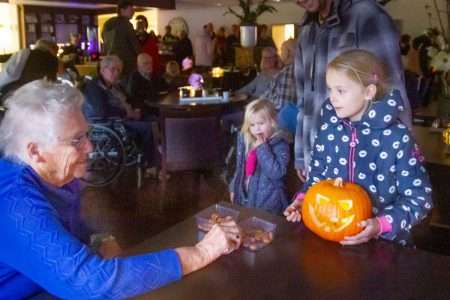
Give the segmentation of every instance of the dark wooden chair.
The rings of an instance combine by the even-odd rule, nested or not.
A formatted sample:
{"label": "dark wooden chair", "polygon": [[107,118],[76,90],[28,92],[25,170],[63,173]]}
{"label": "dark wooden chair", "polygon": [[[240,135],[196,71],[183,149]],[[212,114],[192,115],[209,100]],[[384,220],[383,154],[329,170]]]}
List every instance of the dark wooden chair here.
{"label": "dark wooden chair", "polygon": [[212,170],[223,163],[222,146],[222,132],[220,124],[220,119],[223,109],[223,105],[196,105],[177,108],[160,108],[160,122],[162,153],[161,158],[162,186],[164,190],[166,186],[167,173],[177,171]]}

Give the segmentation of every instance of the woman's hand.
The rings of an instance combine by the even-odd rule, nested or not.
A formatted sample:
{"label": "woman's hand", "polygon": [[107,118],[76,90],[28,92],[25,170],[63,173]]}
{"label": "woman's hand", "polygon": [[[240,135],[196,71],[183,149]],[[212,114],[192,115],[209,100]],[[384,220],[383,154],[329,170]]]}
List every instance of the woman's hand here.
{"label": "woman's hand", "polygon": [[176,251],[180,259],[184,275],[185,275],[204,267],[223,255],[228,254],[239,248],[242,241],[242,234],[240,229],[234,220],[228,220],[219,225],[215,224],[202,240],[193,247],[187,247],[177,248]]}
{"label": "woman's hand", "polygon": [[293,202],[288,206],[284,212],[284,214],[286,217],[287,221],[294,222],[300,222],[301,220],[301,216],[300,212],[302,201],[303,203],[304,194],[299,194]]}
{"label": "woman's hand", "polygon": [[114,237],[110,236],[109,237],[102,239],[101,244],[98,250],[99,254],[105,259],[108,259],[122,255],[123,252],[122,249]]}
{"label": "woman's hand", "polygon": [[343,238],[345,239],[341,241],[340,244],[345,245],[355,245],[365,243],[369,241],[369,240],[377,237],[380,231],[380,226],[376,218],[372,218],[358,222],[358,226],[364,228],[361,232],[353,236],[347,236]]}

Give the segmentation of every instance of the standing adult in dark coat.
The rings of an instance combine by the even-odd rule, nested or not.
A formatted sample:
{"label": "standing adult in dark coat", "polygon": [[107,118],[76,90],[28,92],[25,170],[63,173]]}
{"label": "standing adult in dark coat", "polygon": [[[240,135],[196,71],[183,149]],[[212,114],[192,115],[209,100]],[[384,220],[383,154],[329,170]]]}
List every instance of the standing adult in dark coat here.
{"label": "standing adult in dark coat", "polygon": [[141,48],[132,25],[129,20],[131,19],[134,13],[134,9],[132,1],[128,0],[118,0],[118,16],[110,19],[105,23],[103,28],[102,37],[104,44],[104,51],[106,55],[115,55],[119,57],[123,64],[122,78],[127,78],[131,72],[136,69],[136,62],[137,56],[140,52]]}
{"label": "standing adult in dark coat", "polygon": [[183,60],[187,57],[192,57],[193,55],[193,50],[192,43],[188,36],[187,32],[183,30],[183,31],[180,32],[180,39],[175,43],[173,47],[173,51],[175,55],[176,60],[179,65],[181,65]]}
{"label": "standing adult in dark coat", "polygon": [[297,4],[305,9],[306,13],[302,21],[295,61],[295,73],[299,113],[295,141],[295,166],[300,179],[304,181],[307,174],[307,168],[311,159],[312,148],[319,124],[320,109],[328,95],[325,77],[327,64],[336,56],[346,50],[355,48],[369,50],[385,62],[392,77],[391,81],[393,88],[400,90],[404,104],[404,109],[400,114],[400,119],[408,126],[412,126],[410,105],[406,93],[399,44],[399,34],[392,19],[382,7],[373,0],[296,0]]}

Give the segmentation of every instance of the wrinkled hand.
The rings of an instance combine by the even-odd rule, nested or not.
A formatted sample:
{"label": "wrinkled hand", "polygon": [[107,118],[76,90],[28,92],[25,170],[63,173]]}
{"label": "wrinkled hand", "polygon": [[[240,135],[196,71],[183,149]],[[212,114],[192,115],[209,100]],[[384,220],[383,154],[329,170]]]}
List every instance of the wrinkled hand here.
{"label": "wrinkled hand", "polygon": [[103,240],[98,250],[99,253],[103,258],[108,259],[122,255],[123,251],[119,244],[117,243],[116,239],[112,238],[108,238],[108,239]]}
{"label": "wrinkled hand", "polygon": [[240,229],[234,220],[227,220],[219,225],[215,224],[211,229],[199,243],[195,246],[202,254],[206,260],[206,261],[210,262],[216,259],[224,254],[228,254],[239,248],[241,244],[242,239],[242,235]]}
{"label": "wrinkled hand", "polygon": [[286,217],[287,221],[292,222],[300,222],[301,220],[301,216],[300,212],[301,206],[303,199],[303,195],[301,196],[296,198],[291,205],[288,206],[284,212],[284,214]]}
{"label": "wrinkled hand", "polygon": [[297,175],[301,182],[304,182],[302,183],[306,182],[306,172],[305,170],[297,169],[296,171]]}
{"label": "wrinkled hand", "polygon": [[379,224],[376,218],[372,218],[358,222],[358,226],[364,228],[361,232],[353,236],[347,236],[343,238],[345,239],[341,241],[340,244],[345,245],[355,245],[365,243],[369,241],[370,239],[375,238],[377,237],[380,230]]}

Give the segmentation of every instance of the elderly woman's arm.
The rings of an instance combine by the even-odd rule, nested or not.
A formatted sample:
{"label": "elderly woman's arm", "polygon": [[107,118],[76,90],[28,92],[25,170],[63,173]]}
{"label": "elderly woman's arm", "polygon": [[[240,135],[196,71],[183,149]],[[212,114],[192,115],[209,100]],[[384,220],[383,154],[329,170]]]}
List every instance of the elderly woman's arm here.
{"label": "elderly woman's arm", "polygon": [[77,240],[62,226],[56,213],[43,195],[28,185],[23,185],[21,189],[15,189],[3,198],[0,204],[0,238],[0,262],[12,272],[31,280],[54,295],[66,299],[121,299],[133,297],[168,284],[191,272],[203,267],[225,253],[234,250],[230,236],[236,231],[233,224],[228,228],[216,226],[203,240],[193,247],[182,248],[175,250],[171,249],[137,256],[105,260],[91,252],[88,247]]}

